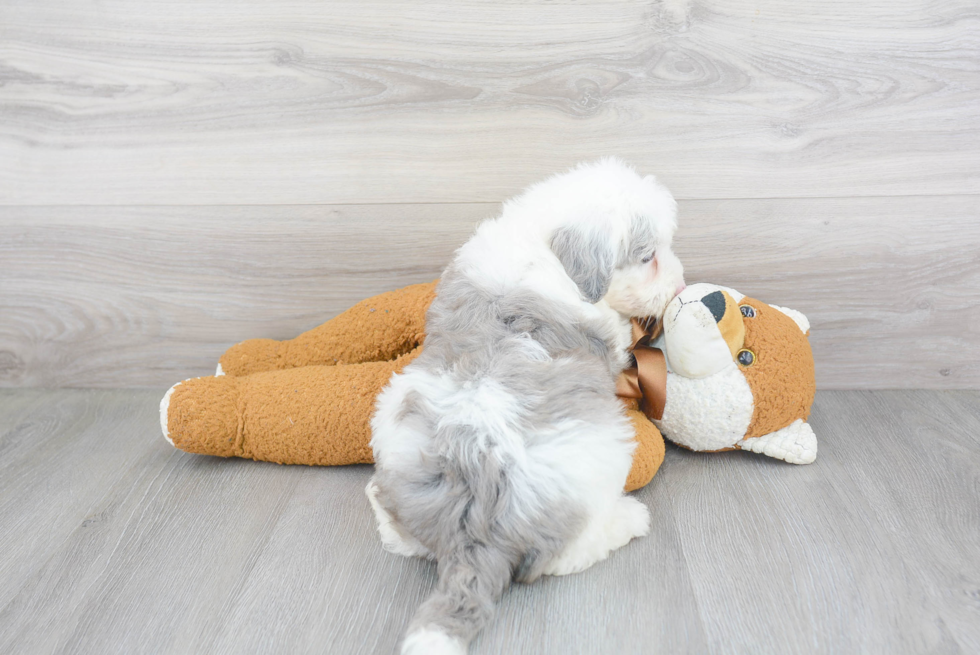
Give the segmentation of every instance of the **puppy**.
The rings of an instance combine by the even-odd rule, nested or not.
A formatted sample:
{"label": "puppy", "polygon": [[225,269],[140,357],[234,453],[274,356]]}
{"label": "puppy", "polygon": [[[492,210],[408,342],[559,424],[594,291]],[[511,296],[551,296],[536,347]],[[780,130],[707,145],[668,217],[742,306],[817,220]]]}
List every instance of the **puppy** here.
{"label": "puppy", "polygon": [[384,546],[396,554],[434,558],[438,564],[437,589],[416,613],[401,647],[404,654],[465,653],[472,638],[490,619],[496,601],[513,580],[529,582],[543,574],[560,575],[582,571],[649,529],[648,509],[623,493],[634,447],[633,431],[614,392],[615,377],[628,364],[629,316],[660,316],[683,283],[682,266],[670,248],[676,225],[676,204],[669,192],[651,176],[644,177],[614,158],[578,167],[533,186],[504,205],[500,217],[482,223],[444,272],[429,312],[423,353],[392,381],[378,399],[372,423],[376,472],[367,488]]}

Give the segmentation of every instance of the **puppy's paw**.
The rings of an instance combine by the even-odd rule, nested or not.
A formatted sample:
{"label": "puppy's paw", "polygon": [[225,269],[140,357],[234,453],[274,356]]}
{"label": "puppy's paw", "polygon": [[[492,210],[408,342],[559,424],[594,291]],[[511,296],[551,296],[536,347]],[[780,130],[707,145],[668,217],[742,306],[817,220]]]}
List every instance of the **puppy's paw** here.
{"label": "puppy's paw", "polygon": [[378,488],[373,479],[367,485],[365,491],[376,517],[379,532],[384,549],[394,554],[409,557],[431,557],[431,553],[427,548],[398,526],[394,519],[387,510],[383,507],[377,499]]}
{"label": "puppy's paw", "polygon": [[580,572],[607,558],[611,552],[625,545],[634,538],[648,534],[650,525],[649,511],[645,505],[636,499],[624,496],[618,499],[608,513],[595,516],[589,522],[585,530],[564,548],[562,552],[546,566],[543,572],[549,575],[565,575]]}
{"label": "puppy's paw", "polygon": [[542,571],[544,575],[558,576],[569,575],[580,572],[585,570],[598,561],[593,557],[584,555],[576,550],[566,549],[560,555],[549,562]]}
{"label": "puppy's paw", "polygon": [[[618,536],[624,545],[633,538],[645,536],[649,533],[650,525],[650,517],[648,508],[641,502],[634,498],[624,497],[618,501],[618,519],[615,521],[616,525],[612,526],[611,532],[619,532]],[[613,541],[618,541],[614,537]]]}

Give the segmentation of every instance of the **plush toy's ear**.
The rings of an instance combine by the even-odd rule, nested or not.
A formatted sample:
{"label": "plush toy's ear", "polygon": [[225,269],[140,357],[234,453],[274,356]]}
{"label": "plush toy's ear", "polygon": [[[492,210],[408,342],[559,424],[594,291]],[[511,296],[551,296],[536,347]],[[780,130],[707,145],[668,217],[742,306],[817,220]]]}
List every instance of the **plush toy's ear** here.
{"label": "plush toy's ear", "polygon": [[614,266],[615,254],[609,236],[580,226],[569,226],[558,229],[551,240],[551,248],[569,276],[576,284],[588,302],[595,303],[604,297],[609,288]]}
{"label": "plush toy's ear", "polygon": [[805,334],[809,333],[810,325],[806,316],[799,311],[774,305],[769,306],[785,314],[793,320],[799,327],[801,331]]}

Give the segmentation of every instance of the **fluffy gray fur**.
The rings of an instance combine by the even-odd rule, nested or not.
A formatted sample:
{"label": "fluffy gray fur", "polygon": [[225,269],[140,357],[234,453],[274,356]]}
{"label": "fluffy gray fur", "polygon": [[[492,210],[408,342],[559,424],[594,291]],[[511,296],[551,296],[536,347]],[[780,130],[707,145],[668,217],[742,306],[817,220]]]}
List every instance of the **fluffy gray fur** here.
{"label": "fluffy gray fur", "polygon": [[[531,582],[541,575],[541,569],[582,527],[579,509],[555,503],[530,516],[514,504],[509,476],[510,463],[486,455],[493,445],[471,428],[443,427],[418,394],[405,398],[401,415],[434,436],[420,466],[411,477],[379,469],[375,477],[379,501],[403,528],[428,549],[438,562],[439,580],[435,594],[421,606],[409,629],[435,625],[466,643],[491,619],[493,605],[512,580]],[[587,325],[577,325],[566,319],[567,309],[544,297],[519,294],[494,297],[450,267],[444,274],[427,317],[429,332],[423,352],[411,366],[434,371],[452,371],[461,383],[490,377],[527,403],[525,434],[539,438],[561,438],[542,429],[572,414],[584,420],[611,423],[622,419],[622,409],[614,394],[614,378],[625,362]],[[543,346],[553,360],[530,359],[521,341],[530,338]]]}
{"label": "fluffy gray fur", "polygon": [[[433,435],[428,452],[413,476],[392,475],[380,468],[375,476],[379,502],[407,532],[425,546],[439,563],[436,593],[421,606],[409,629],[434,625],[467,643],[490,620],[494,604],[513,579],[528,583],[541,575],[541,565],[551,559],[580,529],[583,518],[577,508],[554,503],[531,517],[515,510],[509,478],[509,464],[487,456],[486,436],[458,426],[443,429],[420,395],[407,396],[401,409],[403,419],[417,423],[422,430]],[[451,266],[443,275],[427,317],[428,334],[423,352],[411,366],[441,372],[451,370],[460,383],[490,377],[527,402],[526,435],[542,435],[542,429],[571,414],[584,420],[610,424],[622,419],[622,407],[615,397],[615,375],[624,368],[623,353],[611,350],[593,326],[572,321],[565,306],[525,291],[494,297]],[[571,277],[585,290],[606,286],[614,264],[629,260],[627,253],[615,253],[599,239],[590,241],[583,233],[565,229],[557,247],[566,255],[561,262],[575,271]],[[544,348],[551,360],[529,358],[523,340],[532,339]],[[642,256],[646,246],[633,248],[629,256]],[[578,246],[578,254],[567,253]]]}

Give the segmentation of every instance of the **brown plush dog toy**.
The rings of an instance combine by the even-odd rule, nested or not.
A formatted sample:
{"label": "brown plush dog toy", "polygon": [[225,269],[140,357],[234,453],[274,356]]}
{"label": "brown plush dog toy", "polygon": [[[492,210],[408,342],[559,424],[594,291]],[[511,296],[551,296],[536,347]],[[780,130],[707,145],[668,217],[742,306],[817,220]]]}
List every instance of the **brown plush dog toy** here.
{"label": "brown plush dog toy", "polygon": [[[286,342],[255,338],[232,347],[221,357],[217,376],[189,379],[169,389],[160,406],[163,435],[176,447],[189,452],[292,464],[339,465],[372,462],[370,425],[375,399],[393,374],[399,372],[422,351],[426,311],[435,294],[435,283],[411,286],[369,298],[322,325]],[[638,489],[650,481],[664,459],[663,435],[682,446],[696,451],[747,450],[800,465],[816,460],[817,440],[807,421],[814,396],[814,364],[808,340],[809,323],[801,312],[757,301],[729,288],[703,283],[689,286],[666,307],[663,324],[650,329],[634,319],[633,353],[639,366],[621,375],[616,387],[636,433],[637,446],[626,490]]]}
{"label": "brown plush dog toy", "polygon": [[[285,342],[257,338],[233,346],[220,358],[217,376],[189,379],[172,387],[161,401],[161,426],[165,437],[174,447],[193,453],[230,457],[234,456],[284,464],[337,465],[372,463],[370,421],[376,397],[388,382],[420,353],[425,334],[425,313],[435,294],[435,283],[415,285],[369,298],[316,328]],[[658,428],[639,410],[636,400],[623,399],[636,434],[637,446],[626,486],[627,492],[644,486],[651,480],[664,459],[664,443]]]}
{"label": "brown plush dog toy", "polygon": [[[814,362],[808,339],[809,321],[798,311],[761,302],[730,288],[701,282],[684,289],[665,309],[662,332],[650,346],[659,347],[664,355],[661,365],[663,402],[648,413],[665,437],[682,446],[697,451],[746,450],[796,464],[807,464],[816,460],[817,438],[807,421],[815,392]],[[644,371],[642,350],[634,349],[641,379],[658,373],[653,366]],[[647,392],[647,398],[658,394]]]}

